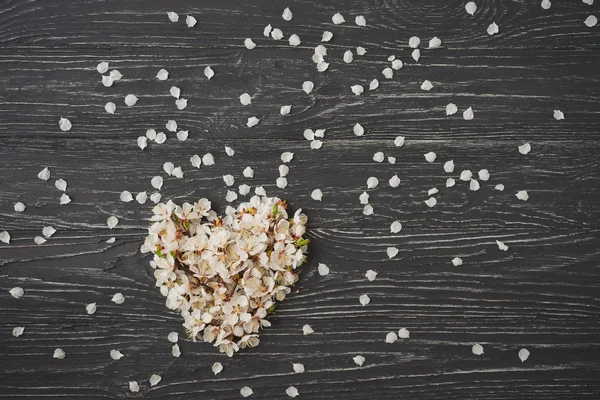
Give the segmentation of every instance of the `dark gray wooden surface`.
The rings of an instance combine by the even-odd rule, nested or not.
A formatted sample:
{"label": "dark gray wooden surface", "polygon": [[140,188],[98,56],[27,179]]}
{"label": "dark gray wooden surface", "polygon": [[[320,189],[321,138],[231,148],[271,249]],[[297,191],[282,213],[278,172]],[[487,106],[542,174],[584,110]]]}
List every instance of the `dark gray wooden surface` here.
{"label": "dark gray wooden surface", "polygon": [[[598,5],[556,0],[544,11],[537,0],[478,0],[479,12],[469,17],[461,0],[216,1],[152,0],[2,0],[0,8],[0,231],[9,230],[13,242],[0,245],[0,398],[58,398],[238,399],[241,386],[253,387],[255,399],[286,399],[285,388],[294,384],[305,399],[595,399],[600,395],[599,215],[600,29],[582,24],[590,13],[600,17]],[[165,308],[146,258],[138,251],[152,204],[121,203],[119,192],[151,190],[150,177],[161,173],[165,160],[183,166],[185,179],[166,178],[162,195],[181,201],[208,197],[223,211],[226,188],[220,176],[231,172],[240,183],[256,184],[306,210],[310,218],[311,253],[296,292],[280,305],[258,348],[228,358],[209,345],[180,339],[181,358],[171,357],[167,333],[182,330],[180,317]],[[464,183],[445,190],[442,162],[454,158],[457,170],[489,168],[491,179],[477,192],[470,192]],[[171,136],[163,146],[152,144],[142,153],[134,141],[149,128],[161,128],[172,117],[191,137],[183,144]],[[310,58],[324,30],[333,31],[327,72],[318,74]],[[407,40],[415,34],[425,43],[435,35],[444,41],[441,49],[423,51],[419,64],[411,60]],[[125,75],[112,88],[103,87],[94,66],[104,60]],[[295,151],[285,191],[274,186],[281,152]],[[382,182],[370,195],[376,214],[364,217],[358,198],[371,175]],[[307,128],[328,128],[322,150],[311,150],[301,132]],[[380,74],[392,53],[406,64],[389,82]],[[378,90],[354,97],[348,86],[376,78],[382,83]],[[188,157],[211,151],[217,165],[193,170]],[[66,179],[73,203],[60,207],[53,181]],[[178,112],[167,89],[177,84],[190,106]],[[284,31],[286,39],[278,42],[261,36],[268,22]],[[361,45],[368,50],[351,64],[341,62],[343,51]],[[386,332],[409,328],[411,339],[384,344]],[[47,224],[59,230],[44,246],[32,243]],[[431,187],[439,187],[438,205],[430,210],[423,203]],[[376,150],[398,157],[396,165],[371,161]],[[57,129],[59,117],[71,118],[73,129],[66,133]],[[244,92],[254,94],[252,106],[242,107],[237,97]],[[299,48],[290,48],[286,38],[294,32],[304,41]],[[304,80],[314,80],[316,89],[308,96],[299,89]],[[16,300],[7,293],[14,285],[25,288],[25,297]],[[331,275],[322,277],[315,271],[318,261],[330,265]],[[330,17],[339,10],[349,22],[333,27]],[[51,167],[52,179],[43,183],[36,175],[45,166]],[[401,233],[389,234],[389,224],[397,219],[405,225]],[[455,102],[462,111],[446,118],[445,104]],[[141,99],[130,109],[122,102],[128,92]],[[150,389],[147,378],[154,372],[163,376],[160,384]],[[104,223],[110,214],[122,221],[112,232]],[[200,21],[191,30],[182,22],[188,12]],[[293,20],[285,23],[280,14],[287,5],[295,12]],[[464,122],[460,113],[472,105],[476,119]],[[522,203],[514,197],[517,190],[529,190],[530,200]],[[225,370],[215,378],[209,366],[221,360]],[[160,67],[171,72],[168,82],[154,79]],[[253,114],[263,121],[249,130],[244,121]],[[397,173],[403,184],[392,190],[386,181]],[[315,187],[324,191],[322,204],[309,198]],[[357,121],[365,127],[365,135],[357,138],[351,131]],[[257,171],[253,180],[243,178],[241,172],[248,165]],[[116,116],[103,112],[106,101],[117,103]],[[109,301],[116,291],[127,296],[122,306]],[[120,349],[126,356],[117,362],[109,357],[110,349]],[[397,245],[399,256],[389,261],[384,249]],[[435,163],[426,163],[422,155],[431,150],[439,155]],[[307,372],[294,375],[291,362],[304,363]],[[217,74],[209,82],[201,71],[210,64]],[[483,345],[486,353],[477,357],[470,351],[475,342]],[[484,30],[495,20],[500,33],[489,37]],[[525,346],[532,354],[523,364],[516,353]],[[128,380],[140,382],[140,394],[129,393]],[[169,23],[165,11],[179,12],[180,23]],[[17,200],[29,205],[22,215],[12,211]],[[57,346],[68,352],[62,361],[51,358]],[[374,283],[364,279],[368,268],[380,272]],[[429,93],[419,90],[424,78],[436,85]],[[531,142],[532,152],[524,157],[516,147]],[[86,315],[85,304],[98,302],[96,315]],[[279,116],[279,106],[292,104],[291,116]],[[309,322],[316,334],[303,337],[301,326]],[[251,52],[242,45],[247,36],[259,45]],[[365,29],[354,25],[355,15],[367,17]],[[368,293],[372,303],[362,308],[357,297]],[[407,138],[403,148],[392,145],[397,134]],[[13,338],[12,327],[25,326],[24,336]],[[564,122],[552,118],[554,108],[566,113]],[[511,246],[506,253],[497,249],[496,238]],[[360,368],[351,359],[359,353],[367,359]],[[223,153],[224,144],[237,150],[233,158]],[[454,268],[450,260],[462,256],[465,265]],[[505,192],[492,190],[497,183],[505,184]]]}

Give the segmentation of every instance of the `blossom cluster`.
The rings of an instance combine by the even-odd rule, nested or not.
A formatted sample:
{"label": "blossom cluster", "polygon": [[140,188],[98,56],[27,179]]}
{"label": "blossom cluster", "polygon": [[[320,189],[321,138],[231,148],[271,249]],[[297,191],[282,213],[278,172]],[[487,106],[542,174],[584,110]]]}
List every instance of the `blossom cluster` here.
{"label": "blossom cluster", "polygon": [[308,242],[303,236],[306,230],[307,216],[298,209],[291,218],[286,211],[287,203],[275,197],[254,196],[247,202],[240,204],[237,209],[228,206],[224,217],[219,217],[207,199],[201,199],[194,203],[175,204],[171,201],[154,206],[147,238],[141,248],[142,252],[155,254],[151,264],[155,269],[156,284],[166,299],[166,306],[183,314],[185,330],[192,339],[214,343],[221,351],[231,356],[241,348],[253,347],[259,344],[259,329],[270,326],[267,316],[274,310],[277,302],[285,299],[298,279],[297,268],[305,261]]}

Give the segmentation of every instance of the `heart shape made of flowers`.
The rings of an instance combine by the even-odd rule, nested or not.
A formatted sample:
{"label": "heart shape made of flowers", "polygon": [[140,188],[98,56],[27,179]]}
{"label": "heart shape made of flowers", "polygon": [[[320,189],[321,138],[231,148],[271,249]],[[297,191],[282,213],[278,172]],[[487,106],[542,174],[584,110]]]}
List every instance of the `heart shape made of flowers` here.
{"label": "heart shape made of flowers", "polygon": [[277,301],[283,301],[298,279],[297,269],[306,259],[308,240],[302,237],[306,231],[307,216],[299,208],[290,219],[287,212],[287,203],[279,198],[254,196],[247,202],[241,203],[236,209],[228,206],[224,217],[219,217],[207,199],[201,199],[194,203],[185,203],[178,205],[171,201],[154,206],[147,238],[141,248],[142,252],[155,254],[151,264],[154,269],[156,284],[166,299],[166,306],[181,313],[186,331],[190,338],[213,343],[230,357],[241,348],[253,347],[259,344],[259,329],[270,326],[267,316],[274,310]]}

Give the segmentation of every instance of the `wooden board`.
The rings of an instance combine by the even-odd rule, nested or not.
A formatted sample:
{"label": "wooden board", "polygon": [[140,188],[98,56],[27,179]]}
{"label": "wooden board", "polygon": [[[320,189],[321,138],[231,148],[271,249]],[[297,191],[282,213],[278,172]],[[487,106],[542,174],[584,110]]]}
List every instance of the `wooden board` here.
{"label": "wooden board", "polygon": [[[253,399],[286,399],[286,387],[296,386],[302,399],[597,399],[600,392],[599,216],[600,146],[600,29],[582,24],[589,14],[600,16],[597,5],[555,1],[544,11],[537,0],[477,1],[479,9],[473,17],[464,12],[465,1],[258,1],[60,0],[51,2],[14,0],[0,6],[0,80],[0,231],[10,231],[12,243],[0,245],[0,398],[167,399],[238,399],[243,386],[253,387]],[[208,344],[184,340],[180,317],[165,307],[146,257],[139,252],[152,204],[120,203],[121,190],[155,192],[149,182],[167,160],[183,167],[185,179],[165,178],[162,198],[180,201],[209,197],[221,212],[226,208],[224,174],[233,174],[237,185],[263,186],[268,194],[283,197],[309,215],[310,256],[295,291],[277,310],[258,347],[229,359]],[[163,132],[169,118],[191,134],[185,143],[169,133],[167,143],[139,150],[135,140],[151,127]],[[489,170],[491,177],[474,193],[464,181],[446,189],[445,181],[465,170]],[[310,58],[325,29],[335,33],[327,45],[329,70],[319,74]],[[95,66],[105,60],[124,75],[112,88],[103,87]],[[275,185],[283,151],[295,152],[285,190]],[[375,215],[365,216],[358,198],[372,175],[381,183],[369,192]],[[311,150],[302,133],[307,129],[327,129],[321,150]],[[59,205],[54,179],[65,178],[72,204]],[[392,54],[405,62],[389,81],[381,73]],[[215,166],[192,168],[189,158],[211,152],[215,157]],[[167,333],[179,330],[182,357],[172,358]],[[409,37],[420,36],[423,55],[418,63],[410,59]],[[355,97],[349,86],[368,83],[379,78],[380,88]],[[385,334],[405,326],[411,338],[386,345]],[[168,90],[176,84],[190,104],[178,111]],[[275,41],[261,36],[268,23],[285,31],[285,40]],[[32,240],[49,224],[59,231],[44,244],[36,246]],[[343,53],[360,45],[368,50],[348,65],[342,61]],[[64,133],[57,128],[59,117],[69,117],[74,129]],[[438,188],[436,207],[425,206],[429,188]],[[433,35],[442,38],[442,48],[429,51],[425,46]],[[396,158],[396,164],[372,161],[377,151]],[[25,297],[14,300],[7,291],[16,285],[25,288]],[[302,45],[292,49],[286,41],[291,32],[300,35]],[[237,99],[244,91],[253,95],[252,106],[243,107]],[[334,27],[330,17],[339,10],[348,23]],[[127,107],[122,100],[131,92],[140,98],[135,107]],[[327,263],[332,272],[324,278],[316,271],[318,262]],[[108,216],[117,215],[121,223],[111,231],[105,224]],[[47,165],[53,177],[45,183],[36,174]],[[318,187],[324,192],[322,203],[311,200],[310,193]],[[394,220],[402,221],[403,231],[391,235],[389,227]],[[484,30],[495,20],[501,32],[491,37]],[[160,67],[171,73],[167,82],[154,79]],[[448,118],[444,109],[452,101],[461,111]],[[461,112],[472,105],[476,118],[465,122]],[[215,377],[210,368],[216,360],[224,364],[224,371]],[[310,96],[300,89],[306,79],[316,83]],[[196,28],[185,27],[186,13],[199,19]],[[109,301],[116,291],[127,297],[121,306]],[[118,104],[115,116],[103,111],[108,100]],[[444,173],[443,164],[452,158],[457,166],[453,173]],[[179,12],[180,23],[169,23],[165,11]],[[358,122],[365,127],[365,136],[355,137],[352,128]],[[295,13],[291,22],[280,18],[286,5]],[[65,360],[51,358],[57,346],[67,351]],[[388,246],[398,247],[399,254],[391,261],[385,253]],[[98,302],[96,315],[86,315],[85,304]],[[25,326],[25,333],[17,339],[10,334],[14,326]],[[523,364],[516,354],[526,347],[532,354]],[[292,362],[304,363],[307,372],[294,374]],[[354,16],[365,15],[368,27],[355,26]],[[151,388],[147,379],[155,372],[163,381]],[[140,382],[140,394],[129,392],[129,380]],[[395,173],[403,180],[397,189],[387,183]],[[246,165],[256,170],[252,180],[241,176]],[[257,127],[245,127],[250,115],[262,119]],[[18,200],[29,206],[23,214],[12,210]],[[209,64],[216,72],[208,81],[201,71]],[[516,148],[531,142],[532,152],[523,156]],[[366,292],[372,302],[363,308],[357,298]],[[242,42],[252,37],[258,47],[247,51]],[[364,278],[369,268],[379,272],[373,283]],[[514,194],[527,189],[530,201],[519,201]],[[425,78],[434,83],[431,92],[419,89]],[[475,342],[484,346],[483,356],[470,352]],[[292,104],[291,115],[280,116],[279,107]],[[116,362],[109,355],[112,348],[126,355]],[[301,334],[306,322],[316,330],[311,336]],[[436,162],[426,163],[424,153],[435,151]],[[367,359],[361,368],[351,358],[360,354]],[[566,120],[554,120],[554,109],[562,109]],[[394,146],[396,136],[406,136],[404,147]],[[510,250],[501,252],[494,241],[503,240]],[[232,158],[225,154],[224,145],[237,150]],[[452,266],[454,256],[465,260],[461,267]]]}

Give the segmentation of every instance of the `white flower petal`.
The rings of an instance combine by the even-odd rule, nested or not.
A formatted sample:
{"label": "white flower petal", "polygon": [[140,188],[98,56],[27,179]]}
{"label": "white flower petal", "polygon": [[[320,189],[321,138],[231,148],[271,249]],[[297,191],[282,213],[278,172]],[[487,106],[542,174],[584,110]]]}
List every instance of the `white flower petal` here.
{"label": "white flower petal", "polygon": [[494,188],[499,191],[503,191],[504,189],[504,185],[502,184],[497,184]]}
{"label": "white flower petal", "polygon": [[584,23],[586,26],[591,28],[592,27],[596,26],[598,21],[597,19],[598,18],[593,15],[589,15],[585,20]]}
{"label": "white flower petal", "polygon": [[427,152],[429,153],[424,154],[425,160],[431,163],[432,162],[434,162],[437,157],[436,153],[432,152]]}
{"label": "white flower petal", "polygon": [[125,300],[125,298],[122,293],[115,293],[112,298],[111,301],[115,303],[116,304],[123,304]]}
{"label": "white flower petal", "polygon": [[176,107],[178,110],[182,110],[186,108],[188,103],[188,100],[184,98],[180,98],[175,101]]}
{"label": "white flower petal", "polygon": [[328,69],[329,63],[322,61],[317,64],[317,69],[319,72],[323,72]]}
{"label": "white flower petal", "polygon": [[66,353],[60,348],[56,348],[53,354],[53,358],[59,359],[63,359],[66,357]]}
{"label": "white flower petal", "polygon": [[356,123],[353,128],[353,131],[356,136],[362,136],[364,133],[364,129],[361,124],[357,123]]}
{"label": "white flower petal", "polygon": [[479,179],[483,181],[488,181],[490,177],[489,171],[487,169],[483,169],[478,172]]}
{"label": "white flower petal", "polygon": [[295,373],[301,373],[305,372],[305,368],[303,364],[299,363],[293,363],[293,369]]}
{"label": "white flower petal", "polygon": [[446,173],[451,173],[454,171],[455,165],[453,161],[454,160],[450,160],[445,163],[443,168]]}
{"label": "white flower petal", "polygon": [[204,75],[210,80],[215,74],[214,70],[209,66],[206,66],[204,70]]}
{"label": "white flower petal", "polygon": [[25,327],[14,327],[12,331],[12,335],[15,337],[17,337],[21,336],[24,332]]}
{"label": "white flower petal", "polygon": [[378,88],[379,86],[379,81],[377,79],[373,79],[370,83],[369,86],[369,90],[374,90]]}
{"label": "white flower petal", "polygon": [[12,295],[11,296],[17,299],[21,298],[24,294],[24,290],[20,287],[14,287],[8,292]]}
{"label": "white flower petal", "polygon": [[148,198],[147,192],[145,191],[141,192],[139,192],[136,196],[136,201],[140,204],[145,204]]}
{"label": "white flower petal", "polygon": [[9,245],[11,238],[10,234],[6,231],[2,231],[1,233],[0,231],[0,242],[2,242]]}
{"label": "white flower petal", "polygon": [[402,147],[404,145],[405,141],[405,137],[403,136],[397,136],[394,141],[394,145],[398,147]]}
{"label": "white flower petal", "polygon": [[410,332],[405,328],[401,328],[398,333],[398,337],[402,339],[405,339],[410,337]]}
{"label": "white flower petal", "polygon": [[251,97],[248,93],[244,93],[238,98],[240,99],[240,103],[245,106],[251,104]]}
{"label": "white flower petal", "polygon": [[288,115],[291,111],[291,105],[285,105],[280,108],[280,114],[283,116]]}
{"label": "white flower petal", "polygon": [[108,71],[109,67],[109,63],[107,62],[101,62],[97,65],[96,69],[98,73],[103,74]]}
{"label": "white flower petal", "polygon": [[367,52],[365,48],[361,46],[358,46],[356,49],[357,56],[358,55],[362,56],[366,54],[366,52]]}
{"label": "white flower petal", "polygon": [[364,90],[363,86],[359,85],[352,85],[351,88],[352,92],[356,95],[360,95],[361,94],[365,91]]}
{"label": "white flower petal", "polygon": [[452,259],[452,264],[455,266],[461,266],[463,264],[463,260],[461,258],[457,257],[456,257]]}
{"label": "white flower petal", "polygon": [[155,204],[159,203],[162,197],[162,196],[159,192],[155,192],[150,196],[150,200]]}
{"label": "white flower petal", "polygon": [[18,202],[14,204],[14,210],[17,212],[21,212],[25,211],[26,207],[26,205],[25,204],[21,202]]}
{"label": "white flower petal", "polygon": [[530,354],[530,352],[526,349],[524,348],[519,351],[518,356],[521,361],[524,362],[529,358]]}
{"label": "white flower petal", "polygon": [[250,167],[246,167],[243,171],[243,176],[247,178],[253,178],[254,176],[254,170]]}
{"label": "white flower petal", "polygon": [[111,244],[116,242],[116,238],[114,237],[109,238],[107,241],[106,239],[106,243]]}
{"label": "white flower petal", "polygon": [[375,280],[378,273],[376,271],[372,270],[368,270],[365,275],[365,276],[369,281],[373,281]]}
{"label": "white flower petal", "polygon": [[360,15],[355,18],[355,21],[356,25],[364,27],[365,25],[366,27],[366,20],[364,16]]}
{"label": "white flower petal", "polygon": [[251,188],[250,186],[246,184],[243,184],[238,187],[238,192],[239,190],[240,195],[244,196],[250,193]]}
{"label": "white flower petal", "polygon": [[183,177],[183,171],[181,167],[176,167],[173,171],[172,175],[177,178],[180,179],[184,178]]}
{"label": "white flower petal", "polygon": [[55,186],[58,190],[62,191],[66,191],[67,186],[67,182],[63,179],[59,179],[55,181]]}
{"label": "white flower petal", "polygon": [[460,178],[458,178],[462,181],[470,181],[472,177],[472,172],[469,170],[463,170],[460,175]]}
{"label": "white flower petal", "polygon": [[499,30],[498,25],[494,22],[488,26],[487,31],[488,35],[493,35],[499,32]]}
{"label": "white flower petal", "polygon": [[115,69],[110,71],[109,76],[113,81],[116,81],[120,80],[123,76],[119,71]]}
{"label": "white flower petal", "polygon": [[[415,62],[418,62],[421,56],[421,54],[420,49],[414,49],[411,54],[411,56]],[[430,89],[426,89],[424,90],[428,90]],[[393,61],[398,61],[396,60],[395,60]]]}
{"label": "white flower petal", "polygon": [[202,163],[206,166],[211,166],[215,164],[214,158],[212,154],[210,153],[206,153],[202,158]]}
{"label": "white flower petal", "polygon": [[135,105],[138,101],[138,97],[132,94],[128,94],[125,98],[125,100],[124,101],[127,106],[131,106]]}
{"label": "white flower petal", "polygon": [[527,201],[529,198],[528,192],[523,190],[516,193],[517,200],[518,199],[523,201]]}
{"label": "white flower petal", "polygon": [[293,152],[285,152],[281,154],[281,158],[282,162],[287,163],[288,163],[293,160],[294,154]]}
{"label": "white flower petal", "polygon": [[321,201],[323,196],[323,194],[321,190],[319,189],[314,189],[311,194],[311,198],[316,201]]}
{"label": "white flower petal", "polygon": [[469,107],[468,109],[463,112],[463,116],[464,120],[472,120],[474,117],[474,112],[472,108],[473,107]]}
{"label": "white flower petal", "polygon": [[470,1],[465,5],[465,9],[468,14],[472,15],[476,12],[477,8],[477,6],[475,2],[474,1]]}
{"label": "white flower petal", "polygon": [[112,102],[107,102],[104,107],[106,112],[110,114],[115,114],[116,110],[116,104]]}
{"label": "white flower petal", "polygon": [[173,12],[167,12],[168,17],[171,22],[178,22],[179,18],[179,15],[177,13]]}
{"label": "white flower petal", "polygon": [[420,43],[420,38],[415,36],[414,36],[409,39],[409,47],[414,48],[415,48],[419,47]]}
{"label": "white flower petal", "polygon": [[172,355],[175,357],[179,357],[181,354],[180,348],[179,348],[178,344],[176,344],[172,346]]}
{"label": "white flower petal", "polygon": [[472,191],[476,191],[480,189],[480,185],[478,181],[474,179],[472,179],[470,180],[469,189]]}
{"label": "white flower petal", "polygon": [[129,390],[134,393],[140,392],[139,391],[139,383],[138,385],[137,381],[129,381]]}
{"label": "white flower petal", "polygon": [[374,209],[373,208],[370,204],[366,204],[364,207],[363,212],[364,215],[368,216],[373,214],[374,213]]}
{"label": "white flower petal", "polygon": [[337,25],[344,23],[345,21],[344,17],[339,13],[335,13],[332,18],[332,22]]}
{"label": "white flower petal", "polygon": [[367,185],[368,189],[372,189],[378,186],[379,182],[379,180],[375,177],[369,177],[367,180]]}
{"label": "white flower petal", "polygon": [[276,186],[279,188],[284,189],[286,186],[287,188],[288,183],[287,179],[284,177],[278,177],[276,181]]}
{"label": "white flower petal", "polygon": [[237,200],[238,196],[236,192],[229,190],[228,190],[226,194],[226,201],[228,202],[232,202],[236,200]]}
{"label": "white flower petal", "polygon": [[399,59],[394,59],[392,62],[392,69],[394,70],[398,70],[402,68],[403,66],[403,62]]}
{"label": "white flower petal", "polygon": [[271,37],[276,40],[281,40],[284,36],[283,32],[278,28],[274,28],[271,32]]}
{"label": "white flower petal", "polygon": [[314,87],[314,83],[311,81],[304,81],[302,85],[302,89],[306,94],[310,94],[312,91]]}
{"label": "white flower petal", "polygon": [[125,190],[126,191],[121,192],[120,196],[120,200],[127,203],[127,202],[131,202],[133,200],[133,196],[132,195],[129,191]]}
{"label": "white flower petal", "polygon": [[390,226],[390,232],[393,233],[399,233],[402,229],[402,225],[400,221],[394,221]]}
{"label": "white flower petal", "polygon": [[385,156],[383,152],[378,152],[374,154],[373,159],[375,161],[380,163],[384,161],[385,160]]}
{"label": "white flower petal", "polygon": [[86,306],[86,311],[88,315],[92,315],[97,311],[97,307],[96,303],[91,303],[87,305]]}
{"label": "white flower petal", "polygon": [[531,145],[528,143],[526,143],[518,147],[518,149],[520,153],[524,155],[528,154],[531,150]]}
{"label": "white flower petal", "polygon": [[110,216],[107,220],[107,226],[111,229],[112,229],[117,226],[119,222],[118,218],[114,216]]}
{"label": "white flower petal", "polygon": [[437,203],[437,202],[436,198],[432,197],[431,197],[427,200],[423,202],[429,207],[434,207]]}
{"label": "white flower petal", "polygon": [[163,178],[160,176],[154,176],[151,180],[151,186],[159,190],[162,188],[163,184]]}
{"label": "white flower petal", "polygon": [[421,88],[422,90],[427,91],[431,90],[433,88],[433,84],[428,80],[426,80],[422,83]]}
{"label": "white flower petal", "polygon": [[446,107],[446,115],[448,116],[456,114],[458,110],[457,106],[453,103],[449,103]]}
{"label": "white flower petal", "polygon": [[326,264],[320,263],[318,265],[318,272],[321,276],[325,276],[329,274],[330,273],[330,269],[329,268]]}
{"label": "white flower petal", "polygon": [[56,229],[51,226],[46,226],[42,228],[42,233],[44,237],[48,238],[52,236],[56,233]]}
{"label": "white flower petal", "polygon": [[542,8],[547,10],[548,9],[551,7],[551,2],[548,0],[542,0],[541,5]]}
{"label": "white flower petal", "polygon": [[363,307],[369,304],[370,302],[370,297],[368,295],[364,294],[359,297],[359,301],[360,303]]}
{"label": "white flower petal", "polygon": [[556,120],[563,120],[565,119],[564,114],[561,110],[554,110],[553,115]]}
{"label": "white flower petal", "polygon": [[383,74],[385,78],[390,79],[394,78],[393,77],[393,69],[389,67],[387,67],[383,69],[382,74]]}
{"label": "white flower petal", "polygon": [[223,369],[223,365],[219,362],[215,362],[212,366],[212,372],[215,374],[213,375],[218,375]]}
{"label": "white flower petal", "polygon": [[228,146],[225,146],[225,151],[227,155],[231,157],[234,156],[235,152],[235,150]]}
{"label": "white flower petal", "polygon": [[394,188],[398,187],[401,182],[401,181],[397,174],[390,178],[389,183],[390,187]]}
{"label": "white flower petal", "polygon": [[322,35],[322,37],[321,41],[324,42],[329,42],[333,37],[333,33],[332,33],[328,31],[324,31]]}
{"label": "white flower petal", "polygon": [[253,127],[257,125],[260,121],[261,120],[254,116],[249,118],[248,117],[247,123],[247,127]]}
{"label": "white flower petal", "polygon": [[484,351],[483,346],[482,346],[479,344],[474,344],[472,347],[472,353],[475,355],[480,355],[484,354]]}
{"label": "white flower petal", "polygon": [[38,173],[38,178],[44,181],[46,181],[50,179],[51,174],[49,169],[47,168],[49,167],[46,167]]}
{"label": "white flower petal", "polygon": [[223,180],[227,186],[231,186],[233,185],[235,181],[234,177],[230,174],[226,174],[228,175],[223,175]]}
{"label": "white flower petal", "polygon": [[503,242],[498,240],[496,240],[496,243],[499,249],[503,251],[507,251],[509,247]]}
{"label": "white flower petal", "polygon": [[300,45],[301,43],[301,41],[298,35],[296,34],[292,34],[289,38],[288,42],[289,42],[290,45],[295,47]]}
{"label": "white flower petal", "polygon": [[197,23],[197,19],[195,17],[188,15],[186,17],[186,25],[190,28],[194,27]]}
{"label": "white flower petal", "polygon": [[399,251],[400,250],[396,247],[387,247],[386,252],[387,255],[389,259],[391,259],[397,255]]}
{"label": "white flower petal", "polygon": [[348,50],[344,53],[343,58],[344,62],[349,63],[351,63],[353,60],[353,55],[351,50]]}
{"label": "white flower petal", "polygon": [[173,86],[172,86],[169,91],[171,95],[177,99],[181,98],[180,97],[181,91],[179,87]]}
{"label": "white flower petal", "polygon": [[59,121],[59,126],[62,131],[70,131],[72,127],[72,124],[69,119],[65,118],[60,118]]}
{"label": "white flower petal", "polygon": [[313,333],[315,333],[314,332],[313,328],[310,325],[306,324],[302,328],[304,336],[305,335],[309,335]]}
{"label": "white flower petal", "polygon": [[361,204],[366,205],[368,204],[370,195],[365,191],[363,191],[363,193],[359,196],[359,200]]}
{"label": "white flower petal", "polygon": [[72,201],[70,197],[70,196],[66,195],[68,194],[63,193],[60,198],[59,201],[60,204],[63,205],[68,204]]}
{"label": "white flower petal", "polygon": [[282,18],[286,21],[288,21],[292,20],[293,16],[293,14],[289,7],[286,7],[283,12],[282,14]]}
{"label": "white flower petal", "polygon": [[250,387],[246,386],[240,390],[240,393],[244,398],[252,395],[253,394],[253,390]]}
{"label": "white flower petal", "polygon": [[397,341],[398,337],[396,333],[394,332],[389,332],[386,336],[385,342],[388,343],[393,343]]}
{"label": "white flower petal", "polygon": [[102,84],[106,87],[110,87],[112,86],[114,82],[112,78],[109,76],[102,76]]}
{"label": "white flower petal", "polygon": [[169,76],[169,74],[167,70],[163,68],[159,70],[156,76],[157,79],[161,81],[167,80]]}
{"label": "white flower petal", "polygon": [[448,188],[455,186],[456,182],[455,179],[451,178],[448,178],[446,181],[445,187],[446,186]]}
{"label": "white flower petal", "polygon": [[263,35],[268,38],[269,37],[272,30],[272,26],[270,24],[266,26],[263,31]]}
{"label": "white flower petal", "polygon": [[430,49],[434,49],[439,48],[442,42],[438,37],[434,37],[429,41],[429,45],[428,48]]}
{"label": "white flower petal", "polygon": [[162,377],[161,376],[156,374],[152,374],[150,378],[149,377],[149,382],[151,386],[152,387],[158,384],[162,379]]}
{"label": "white flower petal", "polygon": [[46,242],[47,240],[44,238],[40,236],[36,236],[34,239],[34,242],[38,245],[40,245]]}
{"label": "white flower petal", "polygon": [[176,136],[179,141],[185,141],[188,139],[189,135],[189,131],[185,130],[180,130],[182,131],[177,132]]}
{"label": "white flower petal", "polygon": [[118,360],[124,356],[119,350],[112,349],[110,352],[110,357],[114,360]]}

